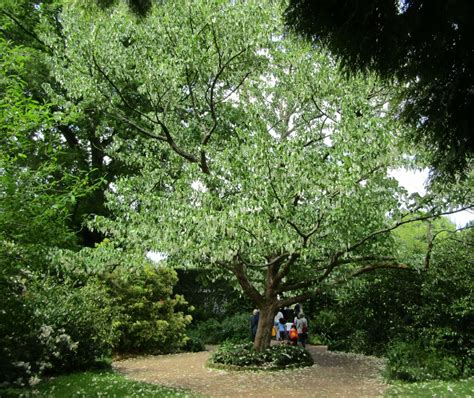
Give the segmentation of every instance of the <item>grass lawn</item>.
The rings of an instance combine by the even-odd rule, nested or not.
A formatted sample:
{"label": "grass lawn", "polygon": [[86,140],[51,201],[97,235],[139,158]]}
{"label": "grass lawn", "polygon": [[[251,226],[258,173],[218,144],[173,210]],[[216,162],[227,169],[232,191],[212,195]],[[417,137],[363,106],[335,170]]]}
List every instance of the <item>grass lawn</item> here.
{"label": "grass lawn", "polygon": [[9,397],[26,398],[39,397],[44,398],[48,397],[57,398],[73,397],[77,398],[82,397],[165,397],[173,398],[196,397],[199,395],[188,392],[163,387],[151,384],[132,381],[126,379],[121,375],[110,372],[84,372],[64,376],[60,376],[40,383],[32,389],[11,389],[7,391],[0,390],[0,397]]}
{"label": "grass lawn", "polygon": [[396,382],[386,391],[385,396],[388,397],[430,397],[441,397],[474,398],[474,378],[465,379],[465,380],[453,381],[432,381],[413,383],[408,383]]}

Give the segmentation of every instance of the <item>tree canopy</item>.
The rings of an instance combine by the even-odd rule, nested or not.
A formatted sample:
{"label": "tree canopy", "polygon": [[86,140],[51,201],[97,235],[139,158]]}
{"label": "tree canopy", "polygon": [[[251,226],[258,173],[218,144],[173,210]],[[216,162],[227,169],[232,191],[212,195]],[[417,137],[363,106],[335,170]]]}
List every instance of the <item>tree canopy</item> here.
{"label": "tree canopy", "polygon": [[290,0],[286,13],[286,20],[289,27],[307,37],[316,44],[324,42],[341,61],[347,71],[375,71],[385,78],[394,78],[405,84],[404,100],[401,112],[406,121],[417,128],[410,139],[415,145],[419,143],[429,151],[431,164],[436,168],[438,175],[468,174],[471,170],[474,148],[473,130],[474,122],[472,110],[474,106],[474,48],[471,38],[474,34],[472,19],[474,4],[468,0],[450,2],[442,1],[411,0],[407,1],[385,0],[360,1],[340,0],[324,1]]}
{"label": "tree canopy", "polygon": [[260,348],[268,344],[274,311],[280,306],[293,304],[314,294],[317,289],[378,268],[389,267],[406,268],[392,256],[390,231],[409,220],[415,211],[429,204],[428,218],[447,209],[446,203],[431,196],[430,201],[408,196],[388,174],[389,169],[408,163],[397,143],[403,127],[393,115],[390,89],[381,85],[374,76],[345,78],[337,69],[337,63],[324,51],[284,35],[280,8],[272,4],[231,4],[226,1],[165,3],[151,7],[145,19],[130,14],[125,1],[104,9],[87,4],[67,3],[61,15],[63,40],[59,41],[53,32],[42,39],[61,56],[51,57],[52,72],[80,109],[105,115],[121,134],[114,136],[109,153],[139,172],[109,185],[109,204],[115,219],[96,219],[96,227],[112,238],[113,245],[165,252],[171,264],[204,265],[219,273],[232,274],[251,301],[263,311],[256,343]]}

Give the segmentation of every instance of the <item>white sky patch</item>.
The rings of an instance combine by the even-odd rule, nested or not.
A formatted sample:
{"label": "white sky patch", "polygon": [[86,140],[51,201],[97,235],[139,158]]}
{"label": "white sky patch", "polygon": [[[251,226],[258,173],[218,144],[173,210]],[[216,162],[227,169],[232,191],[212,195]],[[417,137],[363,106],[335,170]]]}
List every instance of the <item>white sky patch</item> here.
{"label": "white sky patch", "polygon": [[332,141],[329,135],[329,134],[325,136],[324,141],[323,141],[326,146],[331,147],[332,147]]}
{"label": "white sky patch", "polygon": [[166,254],[165,254],[161,252],[149,251],[148,253],[147,251],[146,257],[155,263],[158,263],[167,258]]}
{"label": "white sky patch", "polygon": [[421,195],[425,195],[426,193],[425,185],[427,181],[428,177],[428,168],[421,171],[411,171],[404,169],[397,169],[389,172],[390,176],[395,178],[399,181],[400,185],[404,187],[410,194],[417,192]]}
{"label": "white sky patch", "polygon": [[113,182],[109,183],[108,186],[109,190],[115,194],[119,193],[118,192],[118,188],[117,185]]}
{"label": "white sky patch", "polygon": [[[417,192],[421,195],[423,195],[427,192],[425,187],[428,179],[429,169],[424,169],[420,171],[412,171],[404,169],[397,169],[390,171],[389,175],[397,179],[402,187],[403,186],[410,194]],[[459,227],[463,227],[469,222],[474,220],[474,211],[466,210],[458,213],[447,215],[448,218]]]}
{"label": "white sky patch", "polygon": [[206,186],[200,181],[198,180],[196,180],[191,183],[191,188],[192,186],[193,190],[200,192],[207,192],[208,190]]}

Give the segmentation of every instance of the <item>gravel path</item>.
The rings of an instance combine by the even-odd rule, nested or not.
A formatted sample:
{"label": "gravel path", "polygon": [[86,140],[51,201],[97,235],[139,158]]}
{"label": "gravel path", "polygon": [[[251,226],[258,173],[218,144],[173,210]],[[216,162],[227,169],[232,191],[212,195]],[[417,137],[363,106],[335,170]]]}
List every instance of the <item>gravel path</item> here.
{"label": "gravel path", "polygon": [[244,372],[212,370],[205,367],[205,363],[211,352],[187,353],[171,355],[138,357],[114,362],[114,369],[131,379],[194,391],[208,397],[257,397],[261,398],[278,397],[381,397],[386,387],[380,377],[380,371],[383,364],[380,359],[358,355],[329,352],[324,346],[307,346],[316,363],[311,367],[287,371],[265,372]]}

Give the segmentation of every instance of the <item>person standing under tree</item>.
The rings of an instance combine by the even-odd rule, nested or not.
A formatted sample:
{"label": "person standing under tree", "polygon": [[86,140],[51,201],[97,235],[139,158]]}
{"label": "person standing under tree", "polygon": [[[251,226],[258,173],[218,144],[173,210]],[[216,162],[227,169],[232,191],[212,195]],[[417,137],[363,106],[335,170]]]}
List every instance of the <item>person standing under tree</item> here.
{"label": "person standing under tree", "polygon": [[296,322],[296,328],[298,332],[298,341],[304,348],[306,343],[308,331],[308,323],[306,318],[305,317],[303,312],[298,313],[298,318]]}
{"label": "person standing under tree", "polygon": [[280,320],[284,318],[283,314],[281,310],[280,309],[276,315],[275,314],[274,321],[274,325],[276,332],[276,340],[279,341],[281,340],[280,327]]}
{"label": "person standing under tree", "polygon": [[254,308],[252,316],[250,318],[250,328],[252,339],[252,341],[255,341],[255,339],[258,327],[259,317],[259,310]]}

